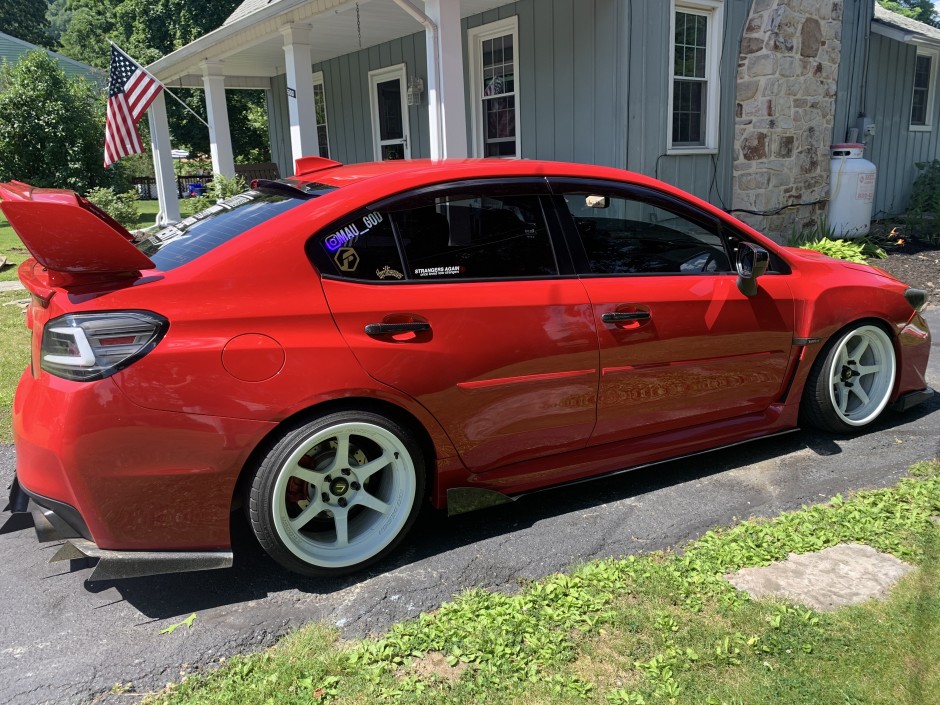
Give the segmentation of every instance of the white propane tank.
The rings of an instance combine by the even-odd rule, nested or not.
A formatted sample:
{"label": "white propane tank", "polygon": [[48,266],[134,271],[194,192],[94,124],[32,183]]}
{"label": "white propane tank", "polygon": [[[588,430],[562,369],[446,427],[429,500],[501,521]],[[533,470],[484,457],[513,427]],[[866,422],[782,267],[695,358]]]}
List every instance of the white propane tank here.
{"label": "white propane tank", "polygon": [[830,200],[828,206],[828,222],[836,238],[853,238],[865,235],[869,233],[873,204],[877,169],[873,163],[863,158],[864,144],[856,143],[831,145],[830,178]]}

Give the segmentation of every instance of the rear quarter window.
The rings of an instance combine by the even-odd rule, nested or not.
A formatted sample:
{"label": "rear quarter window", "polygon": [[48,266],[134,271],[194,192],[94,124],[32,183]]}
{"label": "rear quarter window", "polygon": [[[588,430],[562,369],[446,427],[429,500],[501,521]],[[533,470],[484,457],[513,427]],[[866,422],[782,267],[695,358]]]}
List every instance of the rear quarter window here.
{"label": "rear quarter window", "polygon": [[136,243],[139,249],[153,261],[159,270],[167,271],[192,261],[254,227],[304,203],[303,199],[277,194],[267,194],[256,191],[249,191],[220,202],[210,208],[163,229]]}

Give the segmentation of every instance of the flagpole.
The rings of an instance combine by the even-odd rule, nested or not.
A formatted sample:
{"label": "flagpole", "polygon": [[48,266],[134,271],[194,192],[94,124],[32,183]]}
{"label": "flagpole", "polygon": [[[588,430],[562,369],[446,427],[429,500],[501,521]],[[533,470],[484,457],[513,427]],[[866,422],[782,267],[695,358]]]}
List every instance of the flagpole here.
{"label": "flagpole", "polygon": [[[177,96],[161,81],[155,77],[145,68],[141,66],[140,68],[149,75],[162,86],[164,91],[178,102],[204,125],[208,128],[211,129],[208,123],[197,113],[181,99]],[[129,55],[118,45],[109,38],[108,40],[110,44],[129,57]]]}

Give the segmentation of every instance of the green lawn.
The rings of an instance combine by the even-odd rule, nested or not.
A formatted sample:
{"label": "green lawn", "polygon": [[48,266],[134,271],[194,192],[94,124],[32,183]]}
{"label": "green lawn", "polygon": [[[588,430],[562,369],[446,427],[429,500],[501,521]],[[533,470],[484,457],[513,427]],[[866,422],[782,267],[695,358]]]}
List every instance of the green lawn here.
{"label": "green lawn", "polygon": [[[164,705],[371,703],[463,705],[480,703],[636,705],[735,705],[769,703],[788,705],[937,705],[940,696],[940,461],[912,466],[911,475],[892,488],[865,492],[770,519],[749,520],[729,529],[714,530],[679,551],[595,562],[524,586],[516,596],[471,589],[433,612],[396,625],[384,637],[342,643],[334,630],[316,624],[300,630],[263,653],[232,658],[214,672],[192,676],[146,700]],[[745,566],[757,566],[844,542],[862,542],[912,563],[918,568],[894,588],[887,600],[821,613],[779,600],[750,600],[721,577]]]}
{"label": "green lawn", "polygon": [[23,291],[0,293],[0,444],[12,443],[11,411],[14,391],[17,382],[29,360],[29,332],[26,328],[24,311],[22,307],[13,303],[22,300],[27,294]]}

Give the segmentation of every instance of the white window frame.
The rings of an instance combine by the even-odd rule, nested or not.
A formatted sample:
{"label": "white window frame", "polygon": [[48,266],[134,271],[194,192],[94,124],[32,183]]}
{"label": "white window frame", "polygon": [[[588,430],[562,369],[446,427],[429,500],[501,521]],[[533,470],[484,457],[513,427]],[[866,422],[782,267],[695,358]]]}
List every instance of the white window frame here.
{"label": "white window frame", "polygon": [[[724,0],[671,0],[670,27],[667,62],[669,67],[667,90],[668,97],[666,138],[668,155],[713,154],[718,153],[719,141],[719,118],[721,87],[720,74],[720,64],[722,55]],[[705,144],[701,146],[682,145],[673,147],[672,137],[673,131],[673,105],[675,74],[675,24],[677,12],[704,15],[708,18],[708,28],[706,52],[706,69],[707,95],[705,101],[706,120],[705,131]]]}
{"label": "white window frame", "polygon": [[[316,107],[314,103],[314,120],[317,133],[318,149],[319,147],[319,129],[322,125],[326,132],[326,143],[329,154],[332,154],[332,149],[330,143],[329,130],[328,126],[329,122],[327,113],[328,109],[323,72],[318,71],[313,73],[314,101],[317,85],[321,88],[324,104],[324,123],[321,124],[317,122],[316,113]],[[320,156],[328,156],[326,155],[320,154]]]}
{"label": "white window frame", "polygon": [[513,16],[508,18],[469,29],[467,34],[468,42],[470,84],[472,147],[474,157],[483,157],[485,144],[484,127],[481,112],[483,97],[483,88],[482,45],[484,41],[511,34],[513,38],[514,89],[515,105],[514,116],[516,133],[515,138],[516,150],[515,155],[507,155],[502,158],[520,158],[522,154],[522,141],[520,115],[521,98],[520,85],[520,53],[518,23],[518,16]]}
{"label": "white window frame", "polygon": [[[401,95],[403,160],[411,159],[409,112],[407,101],[407,72],[405,63],[401,63],[368,72],[371,118],[372,126],[374,161],[381,161],[383,142],[381,138],[379,121],[378,100],[376,90],[379,83],[397,79],[400,83]],[[397,142],[395,139],[387,142]]]}
{"label": "white window frame", "polygon": [[[924,125],[919,125],[910,123],[911,113],[913,106],[913,75],[911,80],[912,92],[911,102],[908,113],[909,125],[909,130],[913,132],[927,132],[932,130],[934,125],[934,110],[938,64],[940,61],[940,50],[933,48],[917,45],[916,57],[926,56],[931,59],[931,66],[927,89],[926,114],[926,121]],[[916,74],[916,58],[915,59],[915,76]]]}

